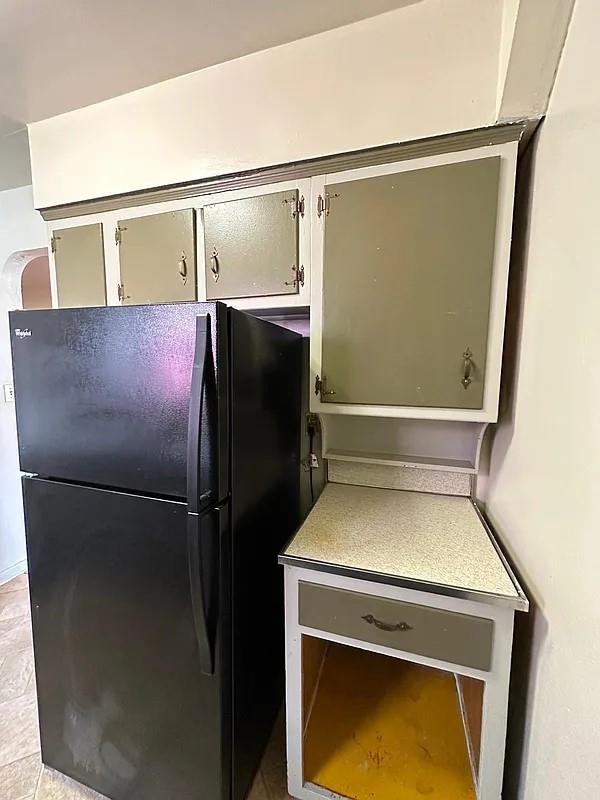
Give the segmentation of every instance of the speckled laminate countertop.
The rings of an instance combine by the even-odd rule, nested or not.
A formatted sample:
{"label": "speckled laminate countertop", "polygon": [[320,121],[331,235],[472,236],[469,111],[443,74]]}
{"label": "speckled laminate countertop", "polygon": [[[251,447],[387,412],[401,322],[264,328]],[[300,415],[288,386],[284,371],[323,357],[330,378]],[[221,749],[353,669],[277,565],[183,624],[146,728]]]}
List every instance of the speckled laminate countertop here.
{"label": "speckled laminate countertop", "polygon": [[527,601],[508,571],[486,528],[469,498],[329,483],[306,520],[280,557],[282,563],[339,573],[436,592],[502,603],[526,609]]}

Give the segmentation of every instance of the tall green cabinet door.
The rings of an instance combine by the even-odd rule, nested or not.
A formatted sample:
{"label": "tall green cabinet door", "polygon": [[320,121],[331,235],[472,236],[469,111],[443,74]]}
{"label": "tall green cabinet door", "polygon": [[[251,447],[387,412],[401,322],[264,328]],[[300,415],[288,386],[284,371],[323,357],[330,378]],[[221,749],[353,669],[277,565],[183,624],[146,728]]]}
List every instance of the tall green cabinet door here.
{"label": "tall green cabinet door", "polygon": [[285,191],[207,205],[203,208],[204,242],[206,273],[206,294],[208,299],[235,298],[291,294],[297,293],[304,276],[298,261],[298,231],[300,211],[298,191]]}
{"label": "tall green cabinet door", "polygon": [[119,220],[116,231],[116,237],[119,253],[121,282],[118,295],[123,304],[147,304],[196,300],[196,270],[194,212],[192,208],[130,219]]}
{"label": "tall green cabinet door", "polygon": [[335,403],[475,409],[482,408],[501,157],[488,158],[406,171],[326,186],[330,212],[325,218],[323,281],[322,363],[322,401]]}
{"label": "tall green cabinet door", "polygon": [[52,247],[54,254],[58,304],[59,307],[76,307],[97,306],[106,305],[105,267],[102,225],[98,223],[84,226],[53,230]]}

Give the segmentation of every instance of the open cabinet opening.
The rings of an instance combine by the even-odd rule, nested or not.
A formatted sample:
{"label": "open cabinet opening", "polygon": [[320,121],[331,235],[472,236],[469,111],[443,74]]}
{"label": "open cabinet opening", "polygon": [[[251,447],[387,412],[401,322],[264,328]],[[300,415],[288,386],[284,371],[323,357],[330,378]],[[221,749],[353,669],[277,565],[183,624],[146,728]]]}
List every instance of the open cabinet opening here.
{"label": "open cabinet opening", "polygon": [[357,800],[475,800],[484,684],[478,680],[364,650],[303,636],[304,782],[329,796],[333,794]]}

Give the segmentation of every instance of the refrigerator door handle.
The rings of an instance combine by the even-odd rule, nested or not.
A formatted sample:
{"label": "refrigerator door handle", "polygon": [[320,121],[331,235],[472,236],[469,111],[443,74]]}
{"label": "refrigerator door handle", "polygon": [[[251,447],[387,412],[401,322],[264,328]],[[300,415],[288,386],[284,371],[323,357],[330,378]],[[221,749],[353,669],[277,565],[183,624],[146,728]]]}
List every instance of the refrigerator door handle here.
{"label": "refrigerator door handle", "polygon": [[202,576],[203,574],[202,519],[198,514],[188,513],[188,561],[191,597],[194,626],[199,652],[200,667],[202,674],[209,676],[214,675],[214,654],[209,632],[208,607],[208,600],[205,596]]}
{"label": "refrigerator door handle", "polygon": [[208,314],[196,316],[195,348],[190,391],[187,446],[187,486],[188,510],[192,513],[198,513],[200,509],[210,498],[210,492],[206,491],[203,495],[199,497],[199,480],[201,436],[201,423],[203,412],[203,402],[208,369],[207,365],[211,352],[210,327],[210,318]]}

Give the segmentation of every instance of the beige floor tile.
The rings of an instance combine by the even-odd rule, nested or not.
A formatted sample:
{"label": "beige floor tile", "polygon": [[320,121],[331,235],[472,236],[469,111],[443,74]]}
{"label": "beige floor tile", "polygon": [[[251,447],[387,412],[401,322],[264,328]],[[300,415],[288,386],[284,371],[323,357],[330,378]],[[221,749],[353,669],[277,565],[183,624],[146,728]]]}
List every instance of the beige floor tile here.
{"label": "beige floor tile", "polygon": [[35,797],[35,800],[106,800],[103,796],[59,773],[47,767],[43,767],[42,773]]}
{"label": "beige floor tile", "polygon": [[285,731],[285,717],[282,712],[276,721],[272,734],[261,763],[261,769],[269,800],[287,800],[289,796],[287,790],[287,777]]}
{"label": "beige floor tile", "polygon": [[28,588],[17,590],[0,594],[0,620],[7,620],[16,618],[26,616],[30,613],[29,596]]}
{"label": "beige floor tile", "polygon": [[0,766],[4,766],[16,760],[33,754],[40,750],[36,697],[32,681],[30,687],[21,697],[0,704]]}
{"label": "beige floor tile", "polygon": [[17,591],[28,588],[28,577],[26,573],[16,577],[4,584],[0,585],[0,594]]}
{"label": "beige floor tile", "polygon": [[0,658],[5,658],[12,653],[26,649],[32,649],[33,646],[32,639],[30,615],[4,620],[0,620]]}
{"label": "beige floor tile", "polygon": [[3,663],[0,666],[0,703],[17,698],[24,694],[30,682],[33,672],[33,652],[29,649],[13,652],[6,656]]}
{"label": "beige floor tile", "polygon": [[0,797],[4,800],[25,800],[34,796],[36,789],[41,769],[40,753],[35,753],[31,755],[13,762],[0,768]]}

